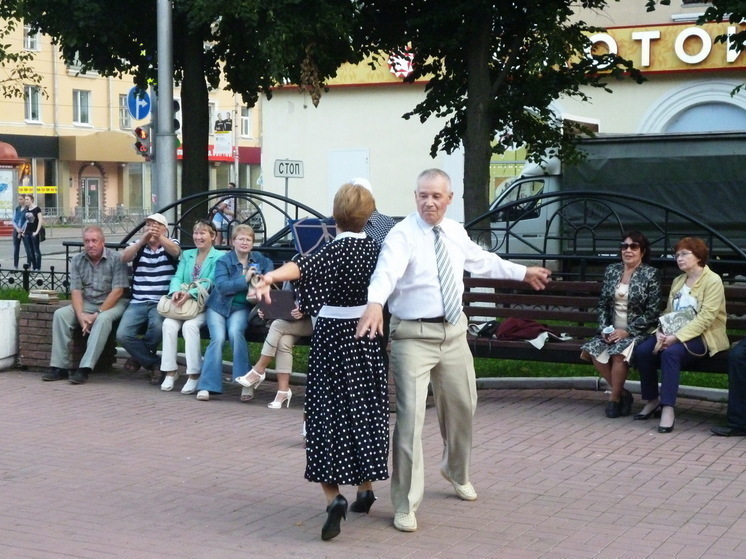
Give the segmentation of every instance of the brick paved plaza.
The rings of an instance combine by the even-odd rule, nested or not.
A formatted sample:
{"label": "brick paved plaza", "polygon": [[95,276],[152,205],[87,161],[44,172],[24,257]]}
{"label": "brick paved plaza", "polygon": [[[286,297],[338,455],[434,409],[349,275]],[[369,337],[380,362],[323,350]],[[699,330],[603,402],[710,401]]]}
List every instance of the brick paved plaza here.
{"label": "brick paved plaza", "polygon": [[321,490],[303,479],[304,455],[300,433],[304,389],[298,387],[289,410],[267,410],[276,388],[272,382],[261,386],[253,403],[240,404],[237,387],[229,387],[223,397],[206,402],[148,385],[143,374],[129,375],[120,370],[93,376],[87,385],[75,386],[65,382],[43,383],[38,372],[7,371],[0,373],[0,558],[111,558],[152,559],[275,557],[319,558],[428,557],[457,558],[746,558],[746,439],[710,437],[709,428],[724,419],[722,404],[681,399],[674,434],[662,436],[655,431],[657,421],[608,420],[603,415],[603,393],[575,390],[483,390],[477,412],[472,480],[480,496],[474,504],[460,501],[437,471],[441,448],[434,410],[430,408],[424,437],[427,473],[425,499],[417,515],[420,529],[410,535],[393,529],[388,483],[376,485],[378,499],[369,516],[349,513],[339,538],[323,543],[319,535],[325,516]]}

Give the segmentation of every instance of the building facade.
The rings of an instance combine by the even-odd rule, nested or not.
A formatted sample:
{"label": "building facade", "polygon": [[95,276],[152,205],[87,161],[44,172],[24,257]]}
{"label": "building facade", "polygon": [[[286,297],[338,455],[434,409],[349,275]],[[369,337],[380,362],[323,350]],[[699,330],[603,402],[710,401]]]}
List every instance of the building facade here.
{"label": "building facade", "polygon": [[[42,78],[41,85],[23,84],[24,98],[0,98],[0,141],[12,145],[22,162],[15,166],[5,166],[4,175],[12,183],[5,193],[0,193],[0,216],[12,215],[16,192],[33,193],[49,218],[58,218],[62,221],[77,220],[95,221],[127,214],[140,215],[158,207],[157,190],[153,183],[152,163],[136,151],[134,130],[150,123],[151,113],[136,120],[128,109],[128,95],[133,86],[132,80],[105,77],[92,73],[81,74],[79,67],[64,62],[49,37],[20,26],[10,37],[10,51],[31,51],[35,55],[31,66]],[[260,185],[260,112],[243,104],[238,97],[220,88],[210,93],[211,134],[210,141],[210,189],[223,188],[230,180],[245,188]],[[188,108],[180,106],[176,119]],[[173,94],[178,102],[179,91],[176,87]],[[177,185],[181,183],[177,164]]]}

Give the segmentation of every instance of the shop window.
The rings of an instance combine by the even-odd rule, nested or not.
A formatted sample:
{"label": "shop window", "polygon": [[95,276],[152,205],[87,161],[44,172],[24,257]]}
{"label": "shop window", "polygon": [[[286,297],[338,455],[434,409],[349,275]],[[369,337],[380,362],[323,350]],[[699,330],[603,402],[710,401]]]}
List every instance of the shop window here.
{"label": "shop window", "polygon": [[252,132],[251,121],[252,116],[250,107],[244,106],[241,109],[241,136],[245,138],[253,138]]}
{"label": "shop window", "polygon": [[90,91],[82,90],[73,90],[73,120],[74,124],[83,124],[87,125],[91,124],[90,117]]}
{"label": "shop window", "polygon": [[35,31],[34,31],[30,25],[24,25],[23,34],[23,48],[26,50],[35,51],[39,51],[39,34]]}
{"label": "shop window", "polygon": [[128,109],[127,99],[127,95],[119,95],[119,123],[120,129],[132,129],[132,121],[131,116]]}
{"label": "shop window", "polygon": [[25,121],[37,122],[41,122],[40,111],[40,88],[37,86],[26,85],[24,88]]}

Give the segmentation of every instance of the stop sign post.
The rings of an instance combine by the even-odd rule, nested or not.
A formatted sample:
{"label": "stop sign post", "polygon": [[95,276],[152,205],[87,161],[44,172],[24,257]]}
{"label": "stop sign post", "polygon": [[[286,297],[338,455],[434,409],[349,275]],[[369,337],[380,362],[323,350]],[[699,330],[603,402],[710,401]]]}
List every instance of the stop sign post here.
{"label": "stop sign post", "polygon": [[[285,159],[283,160],[275,160],[274,165],[274,176],[278,178],[285,178],[285,198],[288,198],[288,182],[289,178],[304,178],[304,169],[303,162],[298,160],[289,160]],[[285,212],[287,216],[287,200],[285,203]]]}

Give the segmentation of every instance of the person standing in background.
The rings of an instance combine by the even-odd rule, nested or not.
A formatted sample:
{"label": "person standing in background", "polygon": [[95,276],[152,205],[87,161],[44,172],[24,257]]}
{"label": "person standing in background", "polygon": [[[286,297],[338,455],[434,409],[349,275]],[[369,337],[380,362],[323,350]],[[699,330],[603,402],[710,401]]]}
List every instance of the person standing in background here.
{"label": "person standing in background", "polygon": [[[236,213],[236,198],[232,196],[224,196],[214,208],[212,220],[218,233],[216,243],[218,245],[223,245],[224,236],[230,238],[229,231],[231,222],[235,221]],[[233,182],[228,182],[227,189],[235,189],[237,185]]]}
{"label": "person standing in background", "polygon": [[24,249],[26,253],[27,263],[31,264],[30,250],[28,240],[24,235],[24,231],[26,224],[26,200],[24,194],[18,194],[18,204],[14,210],[13,223],[13,250],[14,268],[18,269],[19,265],[20,249],[21,242],[24,244]]}
{"label": "person standing in background", "polygon": [[26,211],[26,226],[24,232],[24,237],[28,237],[28,246],[27,250],[31,250],[31,263],[33,270],[41,270],[42,257],[40,249],[40,239],[39,235],[43,224],[43,219],[42,210],[35,203],[34,196],[28,193],[25,198],[27,208]]}

